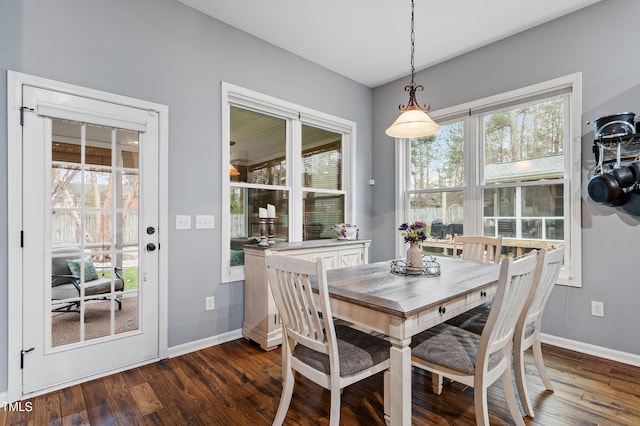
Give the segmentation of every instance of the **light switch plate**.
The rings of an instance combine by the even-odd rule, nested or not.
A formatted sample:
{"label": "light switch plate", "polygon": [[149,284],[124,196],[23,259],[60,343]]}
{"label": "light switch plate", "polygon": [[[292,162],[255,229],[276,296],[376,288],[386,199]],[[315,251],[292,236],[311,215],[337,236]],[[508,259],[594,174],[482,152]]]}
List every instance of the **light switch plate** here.
{"label": "light switch plate", "polygon": [[214,229],[215,227],[214,223],[215,217],[212,215],[197,215],[196,218],[196,226],[195,224],[196,229]]}
{"label": "light switch plate", "polygon": [[208,296],[210,297],[206,297],[205,302],[205,307],[206,311],[209,311],[215,309],[215,297],[213,296]]}
{"label": "light switch plate", "polygon": [[181,230],[187,229],[191,229],[191,216],[189,215],[176,215],[176,229]]}

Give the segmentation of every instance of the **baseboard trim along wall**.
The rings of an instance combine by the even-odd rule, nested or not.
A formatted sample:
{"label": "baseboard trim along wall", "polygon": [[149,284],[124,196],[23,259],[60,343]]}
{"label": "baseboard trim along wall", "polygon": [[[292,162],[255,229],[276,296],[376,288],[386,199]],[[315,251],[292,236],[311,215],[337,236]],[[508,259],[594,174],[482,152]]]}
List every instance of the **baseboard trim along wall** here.
{"label": "baseboard trim along wall", "polygon": [[[560,347],[578,352],[603,358],[631,365],[640,367],[640,355],[633,354],[601,347],[594,345],[546,334],[541,334],[541,339],[542,343]],[[209,347],[232,341],[242,337],[242,330],[238,329],[223,334],[192,342],[168,348],[168,352],[169,358],[175,357],[200,350]],[[7,402],[8,395],[6,391],[0,393],[0,403]]]}
{"label": "baseboard trim along wall", "polygon": [[633,354],[615,350],[594,345],[542,333],[541,336],[541,342],[547,344],[560,347],[578,352],[627,364],[640,367],[640,355]]}
{"label": "baseboard trim along wall", "polygon": [[242,337],[242,330],[238,329],[218,335],[196,341],[174,346],[168,348],[168,357],[170,358],[183,355],[213,346],[232,341]]}

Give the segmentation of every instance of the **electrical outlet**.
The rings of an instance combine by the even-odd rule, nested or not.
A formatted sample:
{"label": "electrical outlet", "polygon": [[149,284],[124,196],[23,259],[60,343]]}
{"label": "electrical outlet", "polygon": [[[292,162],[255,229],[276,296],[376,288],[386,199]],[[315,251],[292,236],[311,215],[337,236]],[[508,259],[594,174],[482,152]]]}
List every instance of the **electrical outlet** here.
{"label": "electrical outlet", "polygon": [[212,215],[196,215],[196,226],[195,224],[196,229],[214,229],[215,227],[214,223],[215,217]]}
{"label": "electrical outlet", "polygon": [[604,317],[604,303],[602,302],[596,301],[592,301],[591,304],[592,316],[603,317]]}
{"label": "electrical outlet", "polygon": [[206,304],[205,308],[207,312],[208,311],[215,309],[215,300],[214,296],[209,296],[211,297],[206,297],[205,302],[206,300]]}

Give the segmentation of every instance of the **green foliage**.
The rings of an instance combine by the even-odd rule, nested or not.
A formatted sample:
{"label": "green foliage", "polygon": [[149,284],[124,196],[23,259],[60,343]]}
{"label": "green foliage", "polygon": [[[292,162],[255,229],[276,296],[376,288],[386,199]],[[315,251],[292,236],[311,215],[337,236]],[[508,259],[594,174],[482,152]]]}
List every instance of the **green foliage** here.
{"label": "green foliage", "polygon": [[442,130],[437,134],[432,136],[413,139],[411,145],[411,171],[414,181],[414,189],[424,189],[459,186],[463,186],[463,170],[464,166],[463,153],[464,130],[462,120],[442,125]]}
{"label": "green foliage", "polygon": [[564,133],[564,98],[555,99],[505,111],[489,114],[484,117],[484,124],[485,164],[494,164],[542,157],[561,154],[562,150]]}

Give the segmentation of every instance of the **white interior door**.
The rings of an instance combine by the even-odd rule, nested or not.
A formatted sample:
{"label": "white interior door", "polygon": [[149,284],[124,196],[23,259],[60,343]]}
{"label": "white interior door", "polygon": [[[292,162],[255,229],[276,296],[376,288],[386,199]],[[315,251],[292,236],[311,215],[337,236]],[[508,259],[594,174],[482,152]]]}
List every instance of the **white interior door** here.
{"label": "white interior door", "polygon": [[156,112],[25,85],[23,89],[24,120],[23,131],[23,307],[23,395],[125,367],[159,357],[158,322],[159,275],[158,248],[158,116]]}

